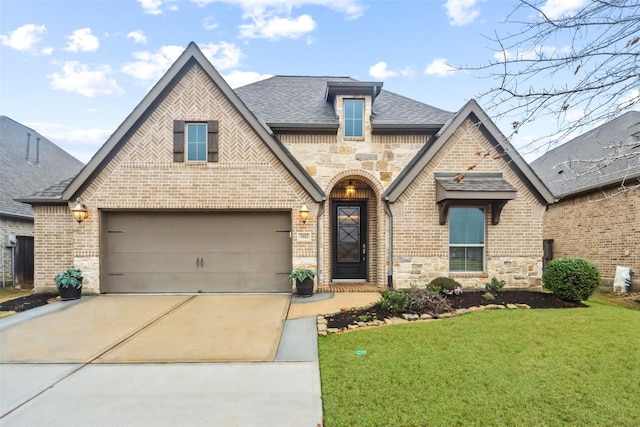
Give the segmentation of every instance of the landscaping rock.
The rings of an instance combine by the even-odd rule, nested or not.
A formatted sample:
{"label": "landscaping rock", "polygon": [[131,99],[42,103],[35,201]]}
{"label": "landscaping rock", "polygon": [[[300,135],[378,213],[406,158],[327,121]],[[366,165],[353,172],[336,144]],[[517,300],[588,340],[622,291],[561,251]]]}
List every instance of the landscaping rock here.
{"label": "landscaping rock", "polygon": [[347,327],[349,330],[353,330],[358,328],[360,326],[353,324],[351,324]]}
{"label": "landscaping rock", "polygon": [[495,304],[489,304],[483,307],[486,310],[494,310],[501,309],[505,309],[507,308],[503,305]]}
{"label": "landscaping rock", "polygon": [[419,315],[415,314],[404,313],[403,315],[402,313],[402,318],[408,321],[412,321],[417,320],[419,319]]}
{"label": "landscaping rock", "polygon": [[471,312],[469,311],[471,310],[464,308],[460,309],[455,310],[456,313],[460,315],[466,314]]}
{"label": "landscaping rock", "polygon": [[320,324],[320,322],[317,326],[317,328],[319,332],[321,331],[325,331],[327,330],[327,326],[326,322],[325,324]]}
{"label": "landscaping rock", "polygon": [[509,309],[517,309],[518,307],[514,304],[506,304],[506,308]]}
{"label": "landscaping rock", "polygon": [[531,307],[529,305],[525,304],[519,304],[517,303],[515,304],[517,308],[522,309],[531,309]]}
{"label": "landscaping rock", "polygon": [[326,332],[329,334],[335,334],[339,332],[340,330],[337,328],[328,328]]}

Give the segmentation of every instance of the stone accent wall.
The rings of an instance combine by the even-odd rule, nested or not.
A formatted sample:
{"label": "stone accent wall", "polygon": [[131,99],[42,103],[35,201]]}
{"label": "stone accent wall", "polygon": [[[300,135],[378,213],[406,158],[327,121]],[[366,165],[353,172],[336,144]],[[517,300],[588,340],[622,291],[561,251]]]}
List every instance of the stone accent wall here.
{"label": "stone accent wall", "polygon": [[4,247],[5,240],[7,235],[26,236],[33,236],[33,221],[31,220],[16,218],[12,217],[0,216],[0,252],[0,270],[2,286],[8,286],[13,285],[12,249]]}
{"label": "stone accent wall", "polygon": [[[504,280],[509,287],[532,287],[541,285],[542,265],[542,223],[545,208],[518,178],[504,159],[495,160],[476,156],[476,152],[491,149],[491,145],[473,122],[467,119],[392,207],[394,226],[394,282],[396,287],[409,287],[412,283],[424,284],[437,277],[443,276],[455,278],[466,287],[474,288],[481,287],[493,277]],[[435,202],[435,173],[465,172],[471,165],[476,165],[472,172],[502,172],[505,179],[517,188],[517,198],[508,202],[503,210],[499,225],[491,225],[491,209],[489,205],[485,206],[486,227],[485,254],[485,270],[483,274],[448,273],[448,223],[440,226],[437,206]]]}
{"label": "stone accent wall", "polygon": [[629,192],[620,192],[618,186],[575,197],[570,197],[550,206],[544,217],[544,239],[553,239],[554,258],[579,257],[594,263],[600,271],[602,278],[609,281],[613,281],[616,266],[632,267],[632,285],[634,289],[640,289],[640,190],[637,189]]}
{"label": "stone accent wall", "polygon": [[[72,262],[81,267],[86,278],[83,286],[87,291],[100,292],[100,243],[101,211],[110,209],[177,210],[221,210],[236,209],[261,210],[292,210],[292,265],[316,257],[316,233],[311,232],[308,239],[297,239],[298,233],[315,230],[318,207],[218,89],[202,69],[195,65],[153,109],[139,126],[132,130],[130,137],[122,142],[114,157],[79,196],[89,209],[89,218],[81,224],[74,223],[67,207],[55,209],[46,213],[46,225],[40,224],[42,236],[47,236],[45,242],[36,242],[36,249],[40,257],[36,267],[38,285],[47,284],[52,272]],[[219,120],[219,163],[173,163],[173,119],[192,121]],[[304,202],[309,208],[310,212],[307,224],[302,224],[297,213]],[[44,212],[38,212],[39,223],[45,222]],[[54,246],[62,246],[63,256],[57,254]]]}
{"label": "stone accent wall", "polygon": [[74,243],[74,233],[85,224],[79,224],[73,220],[69,207],[65,205],[33,205],[35,218],[34,225],[34,288],[36,292],[56,292],[54,277],[61,271],[74,265],[73,247]]}

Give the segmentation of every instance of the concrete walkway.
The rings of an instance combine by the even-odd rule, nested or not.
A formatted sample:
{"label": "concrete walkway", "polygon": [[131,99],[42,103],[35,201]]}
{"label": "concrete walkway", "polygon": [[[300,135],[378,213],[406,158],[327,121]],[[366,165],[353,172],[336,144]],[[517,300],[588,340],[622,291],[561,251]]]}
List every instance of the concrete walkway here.
{"label": "concrete walkway", "polygon": [[[318,309],[336,311],[348,304],[363,305],[373,296],[362,292],[355,302],[329,294],[317,294],[307,300],[294,297],[289,309],[289,295],[272,295],[124,296],[121,303],[114,304],[113,296],[85,297],[78,301],[57,303],[20,313],[0,321],[0,426],[72,426],[76,425],[107,426],[118,425],[147,426],[201,425],[248,426],[322,426],[322,409],[315,319]],[[75,334],[64,332],[68,322],[75,324]],[[229,350],[216,353],[217,364],[206,359],[221,348]],[[248,334],[243,326],[250,325],[256,330]],[[287,310],[296,317],[284,321]],[[110,309],[100,308],[102,304],[113,305]],[[244,311],[234,311],[234,307],[245,307]],[[266,311],[260,311],[262,306],[270,306]],[[263,342],[256,348],[254,342]]]}

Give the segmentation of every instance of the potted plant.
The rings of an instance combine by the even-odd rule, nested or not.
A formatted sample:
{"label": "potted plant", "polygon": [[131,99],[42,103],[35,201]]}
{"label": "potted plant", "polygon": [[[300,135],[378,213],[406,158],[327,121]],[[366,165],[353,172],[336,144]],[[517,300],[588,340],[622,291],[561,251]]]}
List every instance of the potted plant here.
{"label": "potted plant", "polygon": [[60,272],[55,278],[55,282],[62,301],[79,299],[81,297],[82,283],[83,279],[81,271],[75,267],[71,267]]}
{"label": "potted plant", "polygon": [[312,296],[313,292],[314,280],[315,274],[312,270],[306,269],[295,269],[289,276],[289,281],[295,281],[296,288],[297,290],[297,294],[302,297],[308,297]]}

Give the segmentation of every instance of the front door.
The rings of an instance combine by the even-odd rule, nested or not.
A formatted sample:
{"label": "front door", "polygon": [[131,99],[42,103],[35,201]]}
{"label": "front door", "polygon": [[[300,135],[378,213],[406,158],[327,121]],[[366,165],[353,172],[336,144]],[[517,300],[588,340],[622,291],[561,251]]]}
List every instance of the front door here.
{"label": "front door", "polygon": [[342,201],[334,201],[332,211],[332,243],[333,279],[366,279],[367,275],[366,260],[367,232],[366,202]]}

